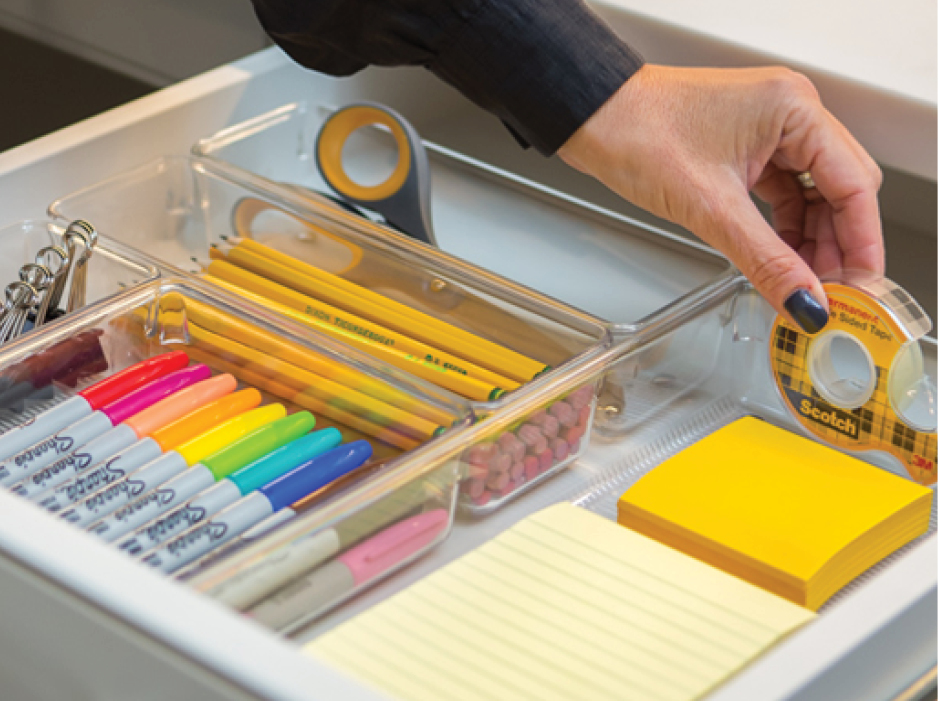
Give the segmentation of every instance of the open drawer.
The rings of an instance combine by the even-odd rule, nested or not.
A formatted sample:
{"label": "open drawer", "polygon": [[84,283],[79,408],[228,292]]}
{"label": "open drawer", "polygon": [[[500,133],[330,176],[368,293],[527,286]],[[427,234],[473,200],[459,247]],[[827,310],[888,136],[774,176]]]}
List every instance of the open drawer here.
{"label": "open drawer", "polygon": [[[535,509],[560,500],[574,500],[589,508],[604,509],[598,490],[607,483],[610,498],[634,475],[653,467],[663,445],[671,449],[744,411],[784,424],[785,416],[759,365],[759,336],[749,331],[765,327],[765,311],[740,280],[724,279],[718,286],[698,292],[692,308],[621,335],[618,342],[566,379],[572,385],[614,371],[636,399],[625,405],[625,418],[612,437],[595,440],[575,466],[483,519],[457,519],[450,537],[424,559],[287,640],[279,637],[186,588],[164,580],[9,495],[0,493],[0,575],[2,582],[0,647],[5,688],[12,698],[176,698],[376,699],[372,691],[299,652],[296,646],[491,537]],[[380,70],[343,82],[303,73],[277,52],[268,53],[173,88],[29,146],[0,161],[0,180],[13,217],[34,216],[53,199],[166,153],[184,155],[197,139],[281,105],[299,92],[314,93],[319,103],[340,104],[355,99],[382,100],[400,109],[418,125],[443,121],[459,106],[447,91],[417,72],[406,73],[391,87]],[[844,595],[815,622],[774,649],[711,696],[722,701],[780,700],[869,701],[892,699],[935,664],[935,537],[931,534]],[[690,338],[708,352],[689,357],[681,352]],[[471,441],[478,426],[464,434]]]}

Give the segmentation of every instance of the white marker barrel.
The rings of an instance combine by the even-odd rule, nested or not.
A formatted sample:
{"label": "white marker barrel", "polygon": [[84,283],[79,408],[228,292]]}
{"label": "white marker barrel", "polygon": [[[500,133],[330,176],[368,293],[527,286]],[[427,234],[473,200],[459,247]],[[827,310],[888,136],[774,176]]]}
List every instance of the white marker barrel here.
{"label": "white marker barrel", "polygon": [[95,412],[90,415],[43,439],[0,463],[0,486],[7,486],[20,481],[70,455],[90,441],[104,434],[113,428],[111,421],[104,412]]}
{"label": "white marker barrel", "polygon": [[121,424],[86,444],[77,450],[26,478],[21,480],[11,487],[11,491],[19,495],[33,500],[45,491],[62,484],[72,477],[81,473],[107,459],[136,442],[138,438],[134,430],[125,424]]}
{"label": "white marker barrel", "polygon": [[132,555],[139,555],[148,551],[193,526],[204,521],[239,499],[243,496],[237,486],[227,479],[223,479],[181,506],[139,528],[118,542],[116,546]]}
{"label": "white marker barrel", "polygon": [[146,437],[91,469],[42,494],[36,499],[41,506],[52,512],[56,512],[85,499],[139,469],[162,455],[162,451],[158,443],[151,438]]}
{"label": "white marker barrel", "polygon": [[88,530],[111,542],[184,502],[189,498],[215,484],[214,475],[203,464],[196,464],[159,487],[153,492],[145,495],[91,526]]}
{"label": "white marker barrel", "polygon": [[[145,495],[150,496],[157,487],[188,469],[188,464],[178,452],[172,451],[144,465],[138,470],[77,503],[60,514],[62,518],[80,527],[84,527],[107,516],[140,499]],[[130,516],[135,512],[131,511],[121,516]]]}
{"label": "white marker barrel", "polygon": [[254,492],[221,511],[211,519],[195,526],[156,548],[142,558],[142,562],[168,574],[215,548],[234,538],[273,513],[271,502],[260,492]]}
{"label": "white marker barrel", "polygon": [[85,398],[79,395],[70,398],[37,416],[11,429],[0,436],[0,459],[6,459],[37,443],[68,426],[77,422],[89,415],[93,410]]}

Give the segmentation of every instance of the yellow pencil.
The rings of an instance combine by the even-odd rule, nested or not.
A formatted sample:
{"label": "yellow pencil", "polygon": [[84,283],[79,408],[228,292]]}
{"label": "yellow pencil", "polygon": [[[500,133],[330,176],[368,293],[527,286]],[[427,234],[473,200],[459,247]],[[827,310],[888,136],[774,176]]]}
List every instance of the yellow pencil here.
{"label": "yellow pencil", "polygon": [[[436,364],[389,346],[306,313],[306,307],[298,308],[280,302],[254,290],[211,274],[206,276],[212,283],[297,321],[345,341],[393,365],[459,394],[478,401],[494,400],[506,391],[518,387],[517,383],[503,377],[504,386],[497,385],[447,369]],[[241,270],[246,276],[251,274]]]}
{"label": "yellow pencil", "polygon": [[176,293],[170,293],[159,299],[162,310],[185,310],[189,319],[206,330],[224,337],[233,339],[250,347],[336,382],[344,386],[385,402],[440,426],[446,426],[452,423],[454,417],[446,412],[324,356],[307,350],[213,307],[204,304],[193,298],[184,298]]}
{"label": "yellow pencil", "polygon": [[243,239],[226,254],[229,262],[280,283],[308,295],[315,297],[452,354],[522,383],[529,381],[546,368],[544,364],[429,315],[250,239]]}
{"label": "yellow pencil", "polygon": [[347,412],[340,408],[326,404],[306,391],[298,391],[294,388],[217,356],[196,345],[190,345],[185,349],[192,359],[206,364],[220,372],[227,372],[247,384],[318,414],[405,451],[411,450],[419,446],[420,442],[403,435],[387,427],[377,425],[360,416]]}
{"label": "yellow pencil", "polygon": [[404,334],[387,328],[314,298],[228,262],[216,260],[211,262],[207,269],[210,275],[221,278],[322,320],[328,323],[353,332],[382,344],[395,347],[404,352],[416,355],[455,372],[477,378],[498,387],[518,386],[516,382],[414,339]]}
{"label": "yellow pencil", "polygon": [[[396,431],[419,441],[428,440],[441,431],[441,427],[414,415],[281,360],[272,357],[229,338],[216,335],[200,327],[189,319],[186,326],[190,340],[217,357],[228,360],[298,391],[303,391],[337,409],[358,415],[375,424],[392,428]],[[165,312],[166,322],[172,324],[171,315],[181,312]]]}

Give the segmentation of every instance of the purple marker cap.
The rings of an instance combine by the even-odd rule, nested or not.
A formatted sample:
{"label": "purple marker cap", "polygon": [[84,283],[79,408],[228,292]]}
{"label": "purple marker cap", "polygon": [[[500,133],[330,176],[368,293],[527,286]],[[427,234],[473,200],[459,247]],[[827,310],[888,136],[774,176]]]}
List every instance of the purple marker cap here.
{"label": "purple marker cap", "polygon": [[209,367],[203,364],[198,364],[174,372],[151,382],[102,408],[101,411],[107,415],[114,426],[155,403],[184,388],[211,377],[211,371]]}

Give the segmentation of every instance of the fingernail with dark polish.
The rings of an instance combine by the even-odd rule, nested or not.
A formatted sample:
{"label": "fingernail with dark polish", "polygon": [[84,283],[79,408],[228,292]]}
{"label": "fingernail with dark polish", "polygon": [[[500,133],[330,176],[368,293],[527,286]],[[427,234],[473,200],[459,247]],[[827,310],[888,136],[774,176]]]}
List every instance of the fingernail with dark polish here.
{"label": "fingernail with dark polish", "polygon": [[785,308],[796,322],[809,334],[815,334],[825,327],[829,319],[829,314],[807,289],[799,289],[792,293],[784,303]]}

